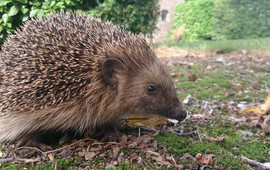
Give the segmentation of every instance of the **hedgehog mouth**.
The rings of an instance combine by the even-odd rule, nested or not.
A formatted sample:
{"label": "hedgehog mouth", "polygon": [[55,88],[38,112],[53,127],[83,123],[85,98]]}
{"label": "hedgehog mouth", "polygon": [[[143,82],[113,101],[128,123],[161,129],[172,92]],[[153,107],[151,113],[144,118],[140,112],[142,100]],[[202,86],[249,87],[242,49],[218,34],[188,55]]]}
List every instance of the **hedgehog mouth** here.
{"label": "hedgehog mouth", "polygon": [[187,111],[184,109],[178,109],[180,110],[175,113],[178,115],[174,116],[171,115],[174,115],[169,112],[167,112],[167,117],[166,115],[167,118],[176,119],[180,122],[185,120],[187,116]]}

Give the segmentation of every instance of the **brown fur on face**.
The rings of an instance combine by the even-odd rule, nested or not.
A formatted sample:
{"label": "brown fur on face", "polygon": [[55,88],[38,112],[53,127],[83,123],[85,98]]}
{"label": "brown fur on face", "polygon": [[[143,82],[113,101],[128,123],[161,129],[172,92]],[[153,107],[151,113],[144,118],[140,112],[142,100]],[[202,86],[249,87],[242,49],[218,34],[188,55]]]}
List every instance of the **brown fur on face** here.
{"label": "brown fur on face", "polygon": [[[21,30],[17,30],[15,35],[11,35],[2,47],[0,55],[0,110],[0,141],[7,141],[17,139],[26,135],[53,130],[59,131],[74,130],[79,133],[83,133],[86,129],[107,126],[116,126],[121,118],[133,114],[147,115],[155,114],[167,117],[180,119],[183,111],[179,101],[172,81],[166,69],[157,58],[154,52],[148,45],[145,40],[124,30],[117,29],[114,25],[108,22],[103,24],[99,19],[91,19],[82,14],[64,13],[55,13],[50,16],[26,22]],[[149,86],[154,87],[154,91],[148,92]]]}

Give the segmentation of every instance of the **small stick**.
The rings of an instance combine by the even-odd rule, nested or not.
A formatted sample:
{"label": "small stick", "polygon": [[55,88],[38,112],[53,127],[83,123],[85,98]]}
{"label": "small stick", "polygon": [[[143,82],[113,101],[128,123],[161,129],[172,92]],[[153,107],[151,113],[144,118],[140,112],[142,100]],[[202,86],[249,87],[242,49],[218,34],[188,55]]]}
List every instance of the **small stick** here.
{"label": "small stick", "polygon": [[197,127],[197,131],[196,129],[200,142],[202,143],[202,140],[198,129]]}
{"label": "small stick", "polygon": [[6,158],[4,159],[0,159],[0,163],[1,163],[9,161],[14,161],[21,162],[25,162],[30,161],[28,162],[32,161],[36,161],[32,159],[18,158],[14,159],[16,158]]}
{"label": "small stick", "polygon": [[204,168],[208,168],[212,169],[213,167],[208,165],[204,165],[202,166],[201,166],[200,170],[203,170]]}
{"label": "small stick", "polygon": [[37,151],[43,154],[44,155],[45,155],[43,151],[35,147],[32,147],[25,146],[21,147],[15,148],[15,152],[16,150],[25,149],[32,149]]}
{"label": "small stick", "polygon": [[266,170],[270,170],[270,168],[267,166],[266,166],[263,164],[254,160],[252,160],[248,158],[244,157],[246,156],[241,155],[241,159],[246,160],[249,164],[260,167]]}
{"label": "small stick", "polygon": [[142,162],[150,169],[153,170],[146,162],[146,160],[145,162],[142,158]]}

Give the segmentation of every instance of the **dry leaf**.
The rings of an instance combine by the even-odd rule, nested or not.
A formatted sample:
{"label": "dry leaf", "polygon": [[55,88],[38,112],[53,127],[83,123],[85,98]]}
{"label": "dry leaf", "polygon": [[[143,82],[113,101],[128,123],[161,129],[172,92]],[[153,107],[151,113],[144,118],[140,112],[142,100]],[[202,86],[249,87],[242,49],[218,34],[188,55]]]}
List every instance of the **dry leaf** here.
{"label": "dry leaf", "polygon": [[247,119],[247,120],[252,121],[256,120],[260,121],[262,117],[257,115],[258,116],[249,116]]}
{"label": "dry leaf", "polygon": [[208,165],[214,163],[213,159],[211,158],[215,156],[216,155],[203,155],[200,153],[199,152],[196,156],[196,160],[201,163],[204,164]]}
{"label": "dry leaf", "polygon": [[270,115],[268,115],[265,119],[263,123],[262,122],[262,127],[263,131],[266,135],[270,134]]}
{"label": "dry leaf", "polygon": [[160,156],[161,155],[157,152],[151,151],[152,150],[147,150],[147,153],[150,155],[156,156]]}
{"label": "dry leaf", "polygon": [[[171,122],[171,123],[177,124],[179,121],[175,119],[170,119],[170,118],[167,118],[168,122]],[[187,111],[188,112],[188,111]],[[188,113],[187,114],[188,114]]]}
{"label": "dry leaf", "polygon": [[171,73],[171,77],[175,77],[182,76],[182,73],[178,72],[173,72],[175,73]]}
{"label": "dry leaf", "polygon": [[118,156],[120,149],[119,147],[115,147],[113,150],[113,153],[111,157],[113,158],[111,159],[114,159]]}
{"label": "dry leaf", "polygon": [[261,115],[266,115],[267,112],[270,111],[270,92],[269,94],[266,98],[262,105],[261,106],[249,107],[242,111],[242,113],[248,113],[250,112]]}
{"label": "dry leaf", "polygon": [[215,118],[211,115],[201,114],[195,114],[193,115],[187,115],[189,116],[185,119],[203,119],[203,120],[207,119],[211,119]]}
{"label": "dry leaf", "polygon": [[246,66],[239,66],[238,69],[243,70],[245,67]]}
{"label": "dry leaf", "polygon": [[236,122],[245,122],[246,120],[240,118],[236,118],[232,116],[229,116],[228,119],[229,121]]}
{"label": "dry leaf", "polygon": [[259,82],[257,81],[255,81],[251,83],[251,87],[255,90],[259,90],[260,89],[259,84]]}
{"label": "dry leaf", "polygon": [[48,157],[53,164],[54,169],[57,169],[57,161],[55,161],[54,156],[52,154],[48,154]]}
{"label": "dry leaf", "polygon": [[183,103],[184,104],[188,104],[188,103],[192,97],[190,94],[183,100],[182,104]]}
{"label": "dry leaf", "polygon": [[92,138],[96,132],[96,130],[95,129],[91,129],[87,131],[84,133],[84,138]]}
{"label": "dry leaf", "polygon": [[170,162],[164,161],[163,160],[162,156],[156,157],[152,156],[154,157],[151,157],[152,159],[158,161],[156,162],[162,165],[173,165],[169,163]]}
{"label": "dry leaf", "polygon": [[82,152],[78,152],[78,156],[81,157],[85,156],[85,152],[84,151]]}
{"label": "dry leaf", "polygon": [[196,81],[197,79],[197,75],[196,74],[192,74],[188,76],[188,80],[191,81]]}
{"label": "dry leaf", "polygon": [[227,135],[226,137],[213,138],[213,137],[208,138],[206,139],[212,142],[220,142],[224,140],[224,139],[228,139]]}
{"label": "dry leaf", "polygon": [[234,90],[238,92],[239,91],[244,91],[242,87],[240,86],[242,85],[236,85],[234,88]]}
{"label": "dry leaf", "polygon": [[195,115],[191,115],[190,118],[191,119],[205,119],[206,115],[207,114],[193,114]]}
{"label": "dry leaf", "polygon": [[251,122],[254,128],[255,127],[258,125],[259,121],[260,120],[252,120]]}
{"label": "dry leaf", "polygon": [[125,124],[125,125],[133,127],[140,127],[142,126],[148,129],[150,129],[155,127],[159,124],[168,122],[167,121],[167,118],[161,116],[155,115],[157,116],[143,116],[143,117],[139,115],[133,114],[135,115],[131,115],[129,119]]}
{"label": "dry leaf", "polygon": [[84,157],[85,155],[85,160],[89,160],[95,157],[96,155],[96,153],[94,152],[85,152],[85,153]]}
{"label": "dry leaf", "polygon": [[213,69],[213,67],[209,65],[208,65],[206,69],[210,71],[214,70]]}
{"label": "dry leaf", "polygon": [[63,150],[62,150],[61,154],[60,152],[61,156],[62,156],[66,158],[72,156],[73,152],[69,149],[71,148],[67,148]]}

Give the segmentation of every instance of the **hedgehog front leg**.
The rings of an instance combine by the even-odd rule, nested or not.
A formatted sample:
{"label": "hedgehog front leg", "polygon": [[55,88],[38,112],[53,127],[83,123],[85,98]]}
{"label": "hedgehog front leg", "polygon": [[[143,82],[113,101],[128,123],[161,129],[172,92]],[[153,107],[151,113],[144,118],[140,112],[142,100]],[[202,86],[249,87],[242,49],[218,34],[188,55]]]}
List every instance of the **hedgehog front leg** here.
{"label": "hedgehog front leg", "polygon": [[35,133],[31,134],[25,135],[19,139],[16,145],[16,147],[20,147],[25,146],[35,147],[41,149],[43,151],[52,150],[52,148],[48,145],[46,145],[43,141],[43,140],[38,133]]}
{"label": "hedgehog front leg", "polygon": [[99,128],[97,128],[97,133],[93,136],[96,138],[100,138],[101,140],[101,142],[118,142],[122,140],[122,135],[118,130],[118,126],[114,125],[105,125],[107,126],[103,126]]}

